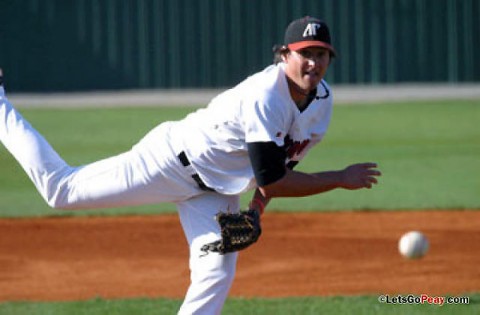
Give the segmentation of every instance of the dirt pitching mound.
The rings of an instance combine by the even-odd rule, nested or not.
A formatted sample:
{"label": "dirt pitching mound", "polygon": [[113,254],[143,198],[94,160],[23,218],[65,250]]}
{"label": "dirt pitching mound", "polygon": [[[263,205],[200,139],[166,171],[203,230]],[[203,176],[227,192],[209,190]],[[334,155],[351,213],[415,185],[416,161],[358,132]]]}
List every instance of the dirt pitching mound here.
{"label": "dirt pitching mound", "polygon": [[[270,297],[404,293],[442,295],[480,291],[480,211],[411,211],[405,212],[353,212],[331,213],[267,214],[263,217],[263,235],[257,244],[241,253],[235,282],[230,296],[255,297]],[[2,219],[0,226],[0,301],[27,300],[80,300],[98,297],[109,298],[158,297],[183,298],[189,279],[187,246],[177,215],[156,216],[80,218]],[[430,240],[430,249],[426,257],[417,261],[404,260],[397,252],[397,243],[401,235],[408,230],[422,230]]]}

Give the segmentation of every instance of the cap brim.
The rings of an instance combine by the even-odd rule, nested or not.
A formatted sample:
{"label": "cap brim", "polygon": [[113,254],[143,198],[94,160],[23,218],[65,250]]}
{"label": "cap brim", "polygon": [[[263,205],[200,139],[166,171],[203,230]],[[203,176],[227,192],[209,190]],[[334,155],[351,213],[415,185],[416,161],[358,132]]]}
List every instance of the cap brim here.
{"label": "cap brim", "polygon": [[328,49],[335,57],[336,54],[335,49],[330,44],[320,41],[301,41],[294,43],[288,44],[288,49],[296,51],[304,48],[311,47],[320,47]]}

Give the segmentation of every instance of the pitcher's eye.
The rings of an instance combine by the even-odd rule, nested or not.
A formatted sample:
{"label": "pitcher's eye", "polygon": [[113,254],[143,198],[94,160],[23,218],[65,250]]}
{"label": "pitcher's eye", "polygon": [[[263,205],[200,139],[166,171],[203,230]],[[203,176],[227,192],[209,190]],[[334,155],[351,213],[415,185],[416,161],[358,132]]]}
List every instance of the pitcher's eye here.
{"label": "pitcher's eye", "polygon": [[299,50],[298,52],[302,57],[307,59],[312,57],[313,55],[311,51],[305,50]]}

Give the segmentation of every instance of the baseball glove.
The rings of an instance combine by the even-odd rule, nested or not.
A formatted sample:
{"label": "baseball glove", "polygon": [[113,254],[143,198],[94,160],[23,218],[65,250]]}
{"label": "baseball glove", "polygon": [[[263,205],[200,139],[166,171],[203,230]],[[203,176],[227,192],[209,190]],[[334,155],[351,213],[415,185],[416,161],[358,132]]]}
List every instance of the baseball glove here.
{"label": "baseball glove", "polygon": [[219,223],[221,231],[221,239],[204,245],[201,249],[206,255],[210,252],[217,252],[223,255],[224,254],[241,250],[248,247],[257,241],[261,234],[260,215],[258,211],[254,210],[248,210],[237,213],[229,213],[219,212],[215,217],[216,221]]}

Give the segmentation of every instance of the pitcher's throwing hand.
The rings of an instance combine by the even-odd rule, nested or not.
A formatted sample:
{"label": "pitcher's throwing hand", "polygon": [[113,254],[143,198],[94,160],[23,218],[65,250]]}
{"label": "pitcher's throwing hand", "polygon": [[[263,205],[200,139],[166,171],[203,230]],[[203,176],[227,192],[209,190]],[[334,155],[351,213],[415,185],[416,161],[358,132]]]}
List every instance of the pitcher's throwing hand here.
{"label": "pitcher's throwing hand", "polygon": [[370,163],[364,163],[354,164],[349,166],[343,170],[343,181],[342,188],[352,190],[363,188],[371,189],[373,185],[378,183],[377,177],[381,176],[381,172],[376,168],[378,167],[376,163]]}

